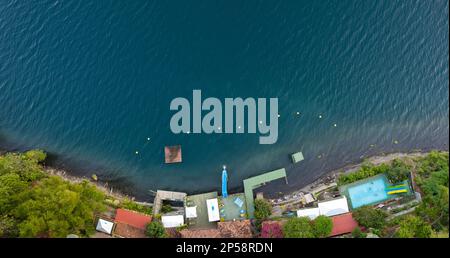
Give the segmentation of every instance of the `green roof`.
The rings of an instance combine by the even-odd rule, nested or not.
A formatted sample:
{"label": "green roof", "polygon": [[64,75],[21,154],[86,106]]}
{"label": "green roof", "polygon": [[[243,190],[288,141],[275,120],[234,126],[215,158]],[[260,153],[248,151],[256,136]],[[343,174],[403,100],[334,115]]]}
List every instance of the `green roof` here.
{"label": "green roof", "polygon": [[304,160],[304,156],[303,156],[302,152],[299,152],[292,154],[292,157],[293,163],[296,163],[301,161]]}
{"label": "green roof", "polygon": [[286,170],[283,168],[277,170],[246,179],[243,181],[244,187],[244,192],[247,205],[247,211],[249,219],[254,217],[254,205],[253,190],[263,185],[268,182],[282,178],[286,178]]}

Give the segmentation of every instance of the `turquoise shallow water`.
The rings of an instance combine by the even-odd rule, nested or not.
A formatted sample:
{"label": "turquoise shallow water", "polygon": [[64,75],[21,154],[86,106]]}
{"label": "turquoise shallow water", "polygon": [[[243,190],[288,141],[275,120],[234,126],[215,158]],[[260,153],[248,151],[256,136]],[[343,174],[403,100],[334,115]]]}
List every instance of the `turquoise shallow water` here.
{"label": "turquoise shallow water", "polygon": [[[301,187],[329,171],[373,154],[414,149],[448,148],[449,133],[448,106],[448,1],[247,1],[243,2],[211,1],[45,1],[1,1],[0,9],[0,146],[10,149],[44,148],[52,154],[50,163],[69,168],[76,174],[88,176],[94,172],[103,180],[143,198],[149,197],[148,189],[169,189],[196,192],[220,189],[222,164],[228,164],[229,192],[241,187],[241,179],[284,166],[288,171],[289,186],[277,181],[267,190],[286,191]],[[258,135],[173,135],[169,129],[170,112],[169,103],[173,98],[181,96],[190,98],[193,89],[201,89],[204,97],[278,97],[280,105],[279,139],[275,145],[258,145]],[[163,146],[181,143],[183,150],[183,164],[163,165]],[[296,166],[290,164],[289,154],[297,151],[304,152],[305,160]]]}

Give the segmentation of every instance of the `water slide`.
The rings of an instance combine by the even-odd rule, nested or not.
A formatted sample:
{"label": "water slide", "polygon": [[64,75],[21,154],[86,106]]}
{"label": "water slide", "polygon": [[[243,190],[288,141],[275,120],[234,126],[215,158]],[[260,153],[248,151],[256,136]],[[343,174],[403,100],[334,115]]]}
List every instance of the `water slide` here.
{"label": "water slide", "polygon": [[409,190],[407,190],[407,186],[405,184],[401,184],[401,185],[392,186],[387,188],[387,194],[392,195],[390,194],[405,193]]}
{"label": "water slide", "polygon": [[228,197],[227,188],[227,176],[228,178],[227,173],[226,167],[224,164],[222,174],[222,194],[223,198],[227,198]]}

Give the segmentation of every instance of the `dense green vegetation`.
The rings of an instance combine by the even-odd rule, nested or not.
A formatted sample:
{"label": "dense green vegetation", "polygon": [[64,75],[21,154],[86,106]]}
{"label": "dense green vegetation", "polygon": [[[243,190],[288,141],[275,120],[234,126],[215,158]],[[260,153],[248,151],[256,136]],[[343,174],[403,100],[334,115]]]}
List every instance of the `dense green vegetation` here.
{"label": "dense green vegetation", "polygon": [[360,226],[367,228],[382,229],[385,224],[385,219],[387,218],[388,214],[382,210],[376,209],[371,206],[363,206],[353,211],[353,216]]}
{"label": "dense green vegetation", "polygon": [[312,225],[310,219],[307,217],[293,217],[295,218],[290,218],[285,224],[283,228],[284,237],[289,238],[313,238],[314,236],[313,232],[312,231]]}
{"label": "dense green vegetation", "polygon": [[45,175],[41,163],[45,160],[46,154],[38,149],[21,154],[17,153],[10,153],[0,156],[0,237],[65,237],[69,234],[76,234],[82,236],[88,236],[94,232],[94,226],[95,214],[105,209],[103,202],[104,194],[86,180],[81,183],[72,183],[65,181],[59,177]]}
{"label": "dense green vegetation", "polygon": [[[427,155],[410,161],[411,165],[407,165],[402,161],[393,161],[386,173],[388,179],[393,183],[402,181],[406,179],[412,170],[414,177],[414,181],[417,186],[415,190],[420,192],[422,196],[422,202],[417,206],[413,212],[387,220],[388,214],[382,210],[367,206],[356,209],[353,213],[353,216],[358,223],[369,231],[383,237],[416,238],[423,238],[448,236],[449,226],[449,194],[448,190],[449,178],[449,159],[448,152],[432,152]],[[358,232],[354,232],[355,238],[362,235]],[[352,181],[345,178],[346,182]]]}
{"label": "dense green vegetation", "polygon": [[167,237],[165,229],[162,224],[162,223],[156,220],[153,220],[153,221],[146,225],[146,235],[151,238],[165,238]]}
{"label": "dense green vegetation", "polygon": [[171,205],[169,204],[163,204],[160,211],[163,214],[168,213],[172,211],[173,211],[173,209]]}
{"label": "dense green vegetation", "polygon": [[449,157],[448,152],[446,153],[433,152],[425,157],[418,160],[417,170],[415,180],[423,194],[422,198],[422,202],[416,210],[416,215],[428,223],[435,232],[445,231],[448,235],[449,225]]}
{"label": "dense green vegetation", "polygon": [[267,200],[263,199],[256,199],[255,202],[255,208],[254,215],[257,220],[264,220],[270,217],[272,213],[272,207],[270,203]]}
{"label": "dense green vegetation", "polygon": [[385,173],[389,170],[390,166],[386,164],[382,164],[377,166],[375,166],[371,164],[363,164],[360,169],[354,172],[348,174],[344,174],[340,175],[337,182],[338,186],[339,186],[352,183],[369,177],[375,176],[379,174]]}
{"label": "dense green vegetation", "polygon": [[320,238],[326,237],[330,235],[331,232],[333,227],[333,223],[331,219],[330,218],[323,215],[321,215],[314,219],[313,224],[313,233],[315,237]]}
{"label": "dense green vegetation", "polygon": [[121,203],[120,207],[126,209],[150,215],[152,215],[152,209],[151,207],[139,204],[130,200],[126,200]]}
{"label": "dense green vegetation", "polygon": [[394,184],[402,182],[408,179],[410,172],[411,168],[404,162],[401,161],[397,159],[395,159],[391,164],[389,169],[387,170],[386,175],[386,176],[390,182],[390,183]]}
{"label": "dense green vegetation", "polygon": [[367,234],[363,232],[362,231],[360,227],[355,227],[355,228],[352,232],[352,237],[355,238],[366,238]]}
{"label": "dense green vegetation", "polygon": [[333,226],[332,222],[330,218],[325,216],[318,216],[316,219],[311,221],[308,217],[298,217],[290,218],[285,224],[283,228],[284,237],[289,238],[316,238],[325,237],[329,236],[332,230]]}
{"label": "dense green vegetation", "polygon": [[399,227],[396,233],[396,237],[405,238],[428,238],[430,237],[432,233],[432,229],[430,225],[425,222],[422,218],[416,216],[410,215],[408,215],[400,221],[399,226]]}
{"label": "dense green vegetation", "polygon": [[407,180],[411,169],[406,163],[399,159],[395,159],[389,164],[384,163],[376,166],[371,164],[366,164],[362,165],[360,169],[354,172],[340,175],[337,182],[339,186],[352,183],[363,179],[375,176],[381,174],[385,174],[389,181],[394,184]]}

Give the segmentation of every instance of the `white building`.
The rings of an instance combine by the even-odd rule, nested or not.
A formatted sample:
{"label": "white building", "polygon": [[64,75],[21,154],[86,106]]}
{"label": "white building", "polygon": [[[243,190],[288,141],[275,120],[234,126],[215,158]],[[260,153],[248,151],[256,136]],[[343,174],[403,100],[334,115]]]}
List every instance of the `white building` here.
{"label": "white building", "polygon": [[186,218],[196,218],[197,216],[197,206],[192,206],[194,207],[185,207],[185,212]]}
{"label": "white building", "polygon": [[216,198],[212,199],[210,199],[206,200],[207,204],[207,208],[208,214],[209,222],[213,222],[221,220],[220,219],[220,215],[219,210],[218,199]]}
{"label": "white building", "polygon": [[342,214],[349,212],[349,210],[347,200],[345,196],[341,196],[343,197],[335,199],[328,201],[320,202],[318,203],[318,207],[320,211],[320,215],[331,216]]}
{"label": "white building", "polygon": [[161,216],[161,220],[164,227],[165,228],[173,228],[178,227],[184,225],[184,216],[182,215],[168,215],[164,216]]}
{"label": "white building", "polygon": [[103,219],[99,219],[97,224],[96,229],[97,231],[101,232],[112,235],[112,231],[113,229],[114,223]]}
{"label": "white building", "polygon": [[316,218],[316,217],[320,215],[329,216],[333,216],[348,213],[349,211],[347,200],[345,196],[339,198],[328,201],[320,202],[318,204],[318,208],[311,208],[301,209],[297,211],[297,217],[308,217],[312,220]]}
{"label": "white building", "polygon": [[303,209],[297,210],[297,217],[308,217],[312,220],[319,216],[320,214],[319,208],[307,208]]}

